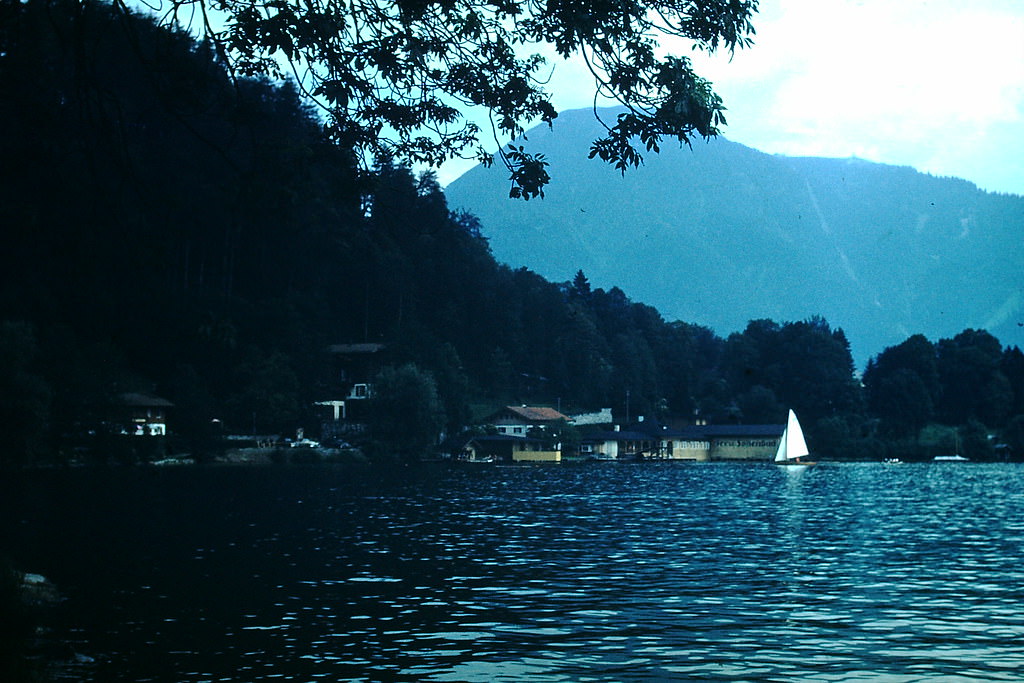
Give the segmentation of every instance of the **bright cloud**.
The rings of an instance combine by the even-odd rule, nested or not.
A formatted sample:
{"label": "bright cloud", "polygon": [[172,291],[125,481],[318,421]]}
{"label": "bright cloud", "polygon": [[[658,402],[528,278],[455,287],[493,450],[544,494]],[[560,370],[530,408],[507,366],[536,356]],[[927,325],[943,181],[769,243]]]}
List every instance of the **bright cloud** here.
{"label": "bright cloud", "polygon": [[973,2],[906,0],[896,3],[879,0],[785,0],[762,3],[762,12],[755,20],[758,44],[729,61],[721,56],[694,58],[703,73],[715,83],[731,112],[727,137],[770,152],[827,156],[858,156],[880,162],[911,165],[923,171],[968,178],[986,189],[1024,194],[1024,3],[1001,0],[980,0]]}

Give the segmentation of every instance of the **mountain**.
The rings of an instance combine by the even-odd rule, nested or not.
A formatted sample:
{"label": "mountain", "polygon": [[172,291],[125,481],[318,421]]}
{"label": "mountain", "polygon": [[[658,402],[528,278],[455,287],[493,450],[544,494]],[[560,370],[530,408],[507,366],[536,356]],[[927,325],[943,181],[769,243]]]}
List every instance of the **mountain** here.
{"label": "mountain", "polygon": [[[801,320],[818,314],[846,332],[858,363],[917,332],[934,339],[953,335],[968,327],[987,329],[1006,345],[1024,345],[1024,248],[1024,197],[983,192],[966,180],[925,175],[912,169],[852,159],[799,158],[770,155],[721,138],[680,148],[666,143],[660,154],[645,154],[645,164],[623,175],[602,162],[586,158],[590,144],[601,130],[590,109],[562,113],[551,131],[544,125],[528,132],[523,143],[527,150],[546,154],[554,176],[543,201],[508,201],[506,169],[475,167],[445,188],[450,207],[476,214],[497,258],[511,265],[527,267],[554,281],[567,281],[580,269],[596,287],[620,286],[630,298],[655,306],[666,318],[707,325],[722,335],[742,329],[750,319]],[[602,110],[605,120],[614,120],[615,110]]]}

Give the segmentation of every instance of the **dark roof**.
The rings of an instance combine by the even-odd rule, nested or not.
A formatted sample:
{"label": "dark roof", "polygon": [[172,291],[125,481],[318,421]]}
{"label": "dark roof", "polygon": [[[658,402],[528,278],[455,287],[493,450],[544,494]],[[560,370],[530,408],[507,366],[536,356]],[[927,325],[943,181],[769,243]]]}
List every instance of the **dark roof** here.
{"label": "dark roof", "polygon": [[568,421],[568,417],[560,412],[550,407],[528,406],[505,406],[504,408],[486,417],[484,422],[492,422],[501,416],[507,413],[511,413],[519,418],[529,422],[545,422]]}
{"label": "dark roof", "polygon": [[494,435],[484,435],[472,437],[469,442],[475,441],[479,443],[509,442],[528,443],[537,443],[543,440],[527,437],[511,435],[496,434]]}
{"label": "dark roof", "polygon": [[582,438],[582,441],[623,441],[621,440],[631,441],[650,440],[656,437],[644,432],[625,430],[616,431],[610,430],[593,433]]}
{"label": "dark roof", "polygon": [[442,452],[452,452],[461,450],[471,443],[476,442],[481,444],[507,442],[526,443],[538,443],[543,440],[528,437],[502,434],[488,434],[484,435],[460,434],[448,438],[439,447]]}
{"label": "dark roof", "polygon": [[162,398],[142,393],[129,392],[120,394],[121,402],[125,405],[133,407],[173,407],[174,404]]}
{"label": "dark roof", "polygon": [[[677,429],[666,429],[653,423],[643,423],[633,424],[631,429],[616,431],[602,431],[584,435],[582,441],[635,440],[670,438],[697,440],[709,440],[717,438],[770,437],[779,437],[782,433],[786,425],[706,425],[688,426]],[[644,424],[656,428],[649,431],[643,430]]]}
{"label": "dark roof", "polygon": [[745,437],[772,436],[780,436],[786,426],[782,424],[762,424],[760,425],[699,425],[667,430],[663,435],[678,438],[703,439]]}
{"label": "dark roof", "polygon": [[383,349],[386,345],[379,343],[357,343],[353,344],[334,344],[329,347],[330,353],[343,354],[370,354],[375,353]]}
{"label": "dark roof", "polygon": [[668,428],[656,419],[642,419],[624,427],[628,431],[638,432],[648,434],[654,436],[659,436],[665,433]]}
{"label": "dark roof", "polygon": [[474,437],[472,434],[463,433],[447,437],[439,446],[439,448],[442,452],[446,452],[460,450],[466,446]]}

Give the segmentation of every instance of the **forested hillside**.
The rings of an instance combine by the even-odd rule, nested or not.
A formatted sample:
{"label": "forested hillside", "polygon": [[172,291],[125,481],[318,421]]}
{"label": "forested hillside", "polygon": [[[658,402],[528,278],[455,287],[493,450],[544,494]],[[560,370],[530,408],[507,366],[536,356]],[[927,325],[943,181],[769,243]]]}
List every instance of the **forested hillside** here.
{"label": "forested hillside", "polygon": [[[501,202],[494,199],[507,191],[507,181],[494,169],[476,167],[445,188],[451,204],[480,216],[498,260],[528,267],[557,281],[582,268],[596,285],[620,287],[631,297],[657,307],[666,317],[702,323],[723,336],[739,330],[752,318],[801,319],[820,314],[847,332],[859,370],[869,357],[917,332],[933,338],[953,335],[966,327],[987,329],[1006,343],[1024,344],[1024,298],[1019,275],[1024,269],[1024,197],[986,193],[965,180],[933,177],[914,170],[855,159],[798,158],[767,154],[721,138],[684,147],[665,145],[659,154],[647,154],[644,165],[623,175],[586,156],[590,140],[600,128],[589,109],[564,112],[550,131],[545,125],[529,131],[523,144],[531,152],[544,155],[558,171],[541,202]],[[600,110],[604,120],[614,120],[616,110]]]}
{"label": "forested hillside", "polygon": [[[0,256],[0,424],[5,440],[1,458],[8,464],[106,458],[101,426],[122,392],[153,393],[172,402],[169,449],[200,454],[209,447],[213,423],[227,432],[292,433],[300,426],[315,435],[314,402],[334,397],[339,388],[330,371],[330,344],[368,341],[386,343],[391,362],[423,377],[440,428],[452,432],[471,422],[474,410],[513,402],[558,404],[565,410],[611,407],[622,417],[627,400],[632,416],[742,422],[781,422],[788,407],[796,408],[826,455],[879,458],[896,438],[908,445],[935,423],[976,425],[975,453],[992,457],[988,429],[1022,441],[1022,356],[982,331],[929,345],[936,368],[909,376],[886,354],[868,372],[868,395],[856,380],[847,338],[821,318],[781,323],[760,319],[724,340],[702,325],[666,321],[653,307],[631,301],[618,287],[592,288],[584,272],[561,284],[496,262],[476,217],[451,211],[435,179],[381,159],[372,178],[358,177],[349,154],[324,141],[319,120],[288,85],[229,79],[211,52],[182,32],[167,33],[142,16],[127,21],[102,3],[62,0],[0,3],[0,219],[6,242]],[[931,407],[910,419],[897,418],[919,382],[924,382]],[[982,394],[969,403],[952,401],[968,385]],[[989,373],[983,387],[966,367]],[[994,395],[1008,409],[992,410]],[[369,438],[387,438],[381,426]]]}

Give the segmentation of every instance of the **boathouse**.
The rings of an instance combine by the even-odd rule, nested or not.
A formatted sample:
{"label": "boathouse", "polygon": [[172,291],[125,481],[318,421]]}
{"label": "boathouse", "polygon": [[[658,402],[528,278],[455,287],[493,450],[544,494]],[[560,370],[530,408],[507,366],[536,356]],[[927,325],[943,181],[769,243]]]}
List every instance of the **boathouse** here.
{"label": "boathouse", "polygon": [[591,434],[582,439],[581,455],[595,459],[610,460],[628,459],[714,461],[731,460],[754,461],[767,461],[773,458],[785,425],[696,425],[673,429],[654,423],[639,422],[625,430],[615,430]]}
{"label": "boathouse", "polygon": [[470,438],[456,458],[473,462],[487,461],[510,462],[561,462],[561,444],[551,444],[541,439],[500,434],[477,436]]}

